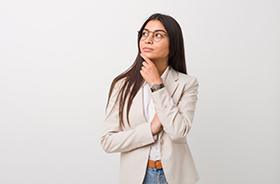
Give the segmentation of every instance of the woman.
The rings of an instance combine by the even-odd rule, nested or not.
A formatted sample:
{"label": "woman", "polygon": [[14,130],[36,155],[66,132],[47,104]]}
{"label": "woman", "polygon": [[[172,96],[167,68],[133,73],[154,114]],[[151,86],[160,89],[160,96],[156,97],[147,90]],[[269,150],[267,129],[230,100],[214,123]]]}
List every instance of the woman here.
{"label": "woman", "polygon": [[144,23],[138,33],[138,54],[132,66],[113,80],[110,89],[105,114],[104,127],[104,131],[101,137],[101,144],[104,150],[108,153],[120,152],[120,184],[161,184],[165,183],[172,184],[194,184],[199,178],[192,156],[187,143],[187,135],[191,128],[196,104],[199,84],[196,78],[187,74],[186,67],[182,32],[180,27],[176,20],[170,16],[158,13],[150,16]]}

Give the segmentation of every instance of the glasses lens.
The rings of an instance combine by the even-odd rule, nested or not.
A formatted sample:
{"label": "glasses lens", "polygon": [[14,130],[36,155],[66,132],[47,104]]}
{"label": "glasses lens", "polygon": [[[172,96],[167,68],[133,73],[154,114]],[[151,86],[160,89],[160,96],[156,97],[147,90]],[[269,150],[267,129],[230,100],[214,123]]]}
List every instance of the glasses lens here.
{"label": "glasses lens", "polygon": [[155,32],[154,35],[154,41],[158,41],[157,42],[161,40],[163,37],[164,39],[164,35],[163,34],[159,32]]}
{"label": "glasses lens", "polygon": [[158,42],[164,38],[165,37],[164,35],[166,34],[159,32],[150,32],[146,30],[141,31],[143,32],[137,32],[140,34],[141,38],[141,40],[145,40],[148,36],[149,38],[150,33],[152,33],[152,39],[156,42]]}
{"label": "glasses lens", "polygon": [[141,34],[141,38],[144,39],[148,37],[149,36],[149,32],[144,30]]}

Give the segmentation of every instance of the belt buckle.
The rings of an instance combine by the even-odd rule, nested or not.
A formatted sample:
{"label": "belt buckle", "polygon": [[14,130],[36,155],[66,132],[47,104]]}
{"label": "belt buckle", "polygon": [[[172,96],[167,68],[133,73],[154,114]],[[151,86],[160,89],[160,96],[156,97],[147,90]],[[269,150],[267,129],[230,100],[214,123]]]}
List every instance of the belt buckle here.
{"label": "belt buckle", "polygon": [[161,165],[160,160],[156,160],[158,161],[155,161],[155,166],[158,170],[160,167],[160,163]]}
{"label": "belt buckle", "polygon": [[147,165],[151,165],[149,167],[158,169],[163,167],[161,165],[161,160],[154,160],[156,161],[152,160],[149,160],[149,164]]}

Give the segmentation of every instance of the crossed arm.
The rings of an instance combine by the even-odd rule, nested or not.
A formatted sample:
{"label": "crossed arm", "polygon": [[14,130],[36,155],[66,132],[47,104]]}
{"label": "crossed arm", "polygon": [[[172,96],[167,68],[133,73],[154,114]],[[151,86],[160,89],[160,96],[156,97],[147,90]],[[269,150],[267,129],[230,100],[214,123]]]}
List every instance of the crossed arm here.
{"label": "crossed arm", "polygon": [[[164,87],[152,93],[152,98],[155,108],[155,109],[162,124],[164,132],[168,134],[171,139],[175,141],[187,135],[191,128],[195,109],[197,100],[198,88],[199,84],[196,78],[193,76],[183,91],[180,99],[178,105],[175,104],[166,87]],[[150,123],[144,122],[131,129],[127,130],[122,130],[119,124],[118,107],[117,103],[114,107],[113,105],[116,100],[117,90],[113,90],[109,104],[107,109],[105,113],[105,118],[103,128],[103,132],[101,136],[100,142],[105,152],[109,153],[120,152],[126,152],[155,142],[155,140],[151,130]]]}

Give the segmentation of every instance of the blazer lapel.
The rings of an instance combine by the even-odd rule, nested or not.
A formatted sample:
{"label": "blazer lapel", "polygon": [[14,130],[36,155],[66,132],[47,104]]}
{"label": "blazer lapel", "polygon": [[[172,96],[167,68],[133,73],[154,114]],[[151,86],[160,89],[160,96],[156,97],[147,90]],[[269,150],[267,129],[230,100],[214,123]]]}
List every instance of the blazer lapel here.
{"label": "blazer lapel", "polygon": [[170,69],[169,69],[167,77],[165,82],[165,86],[169,92],[171,97],[172,97],[175,91],[178,86],[178,72],[175,70],[170,66]]}

